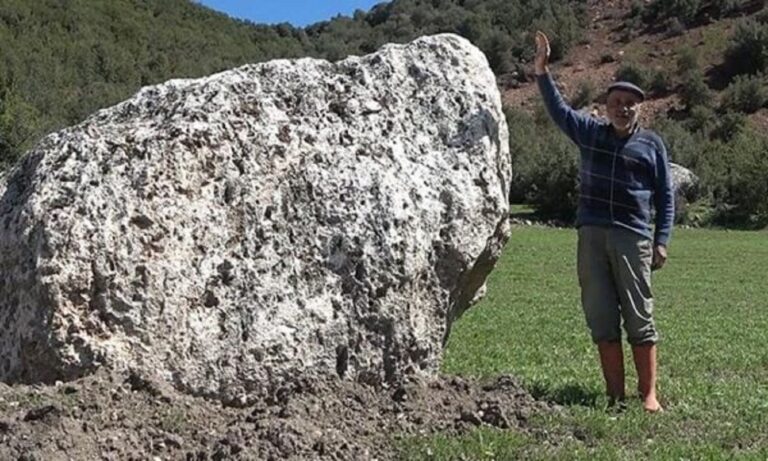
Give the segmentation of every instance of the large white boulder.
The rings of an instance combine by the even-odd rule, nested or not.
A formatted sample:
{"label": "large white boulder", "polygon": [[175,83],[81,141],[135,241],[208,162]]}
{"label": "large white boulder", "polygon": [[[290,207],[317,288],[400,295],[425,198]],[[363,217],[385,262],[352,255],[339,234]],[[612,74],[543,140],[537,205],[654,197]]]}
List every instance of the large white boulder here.
{"label": "large white boulder", "polygon": [[333,63],[315,59],[281,60],[246,66],[197,80],[176,80],[143,89],[129,100],[95,114],[81,124],[48,136],[8,175],[0,203],[0,377],[4,381],[49,381],[75,378],[101,366],[152,373],[188,392],[224,398],[268,390],[308,373],[371,381],[394,380],[406,373],[436,371],[451,322],[473,301],[506,241],[510,171],[506,125],[495,80],[482,52],[455,34],[421,38],[407,45],[389,45],[374,54]]}

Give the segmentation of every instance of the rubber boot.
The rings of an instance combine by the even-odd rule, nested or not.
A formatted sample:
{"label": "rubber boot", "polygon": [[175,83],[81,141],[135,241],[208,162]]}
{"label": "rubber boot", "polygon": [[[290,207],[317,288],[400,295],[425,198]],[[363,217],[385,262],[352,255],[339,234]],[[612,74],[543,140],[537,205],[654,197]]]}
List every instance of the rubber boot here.
{"label": "rubber boot", "polygon": [[657,368],[657,350],[655,344],[647,343],[649,344],[637,345],[632,347],[633,356],[638,376],[638,390],[639,396],[643,403],[643,407],[645,411],[653,413],[663,411],[662,407],[657,400],[656,388]]}
{"label": "rubber boot", "polygon": [[617,402],[622,406],[625,398],[625,383],[622,345],[620,341],[615,342],[598,342],[598,348],[602,370],[606,385],[606,391],[609,398],[609,406],[614,406]]}

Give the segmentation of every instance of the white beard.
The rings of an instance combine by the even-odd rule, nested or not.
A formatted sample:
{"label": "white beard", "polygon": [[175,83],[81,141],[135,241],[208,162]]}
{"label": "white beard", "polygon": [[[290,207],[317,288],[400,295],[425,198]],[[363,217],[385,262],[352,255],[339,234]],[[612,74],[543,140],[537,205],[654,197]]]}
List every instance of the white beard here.
{"label": "white beard", "polygon": [[615,129],[620,130],[626,130],[630,131],[637,125],[639,116],[635,115],[635,116],[629,119],[625,125],[620,124],[619,120],[612,120],[611,123]]}

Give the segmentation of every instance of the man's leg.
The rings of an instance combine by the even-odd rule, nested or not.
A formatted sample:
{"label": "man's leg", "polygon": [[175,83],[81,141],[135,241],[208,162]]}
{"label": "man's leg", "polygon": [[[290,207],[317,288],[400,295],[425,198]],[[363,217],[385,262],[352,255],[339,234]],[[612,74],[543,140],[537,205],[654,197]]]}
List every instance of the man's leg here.
{"label": "man's leg", "polygon": [[582,306],[593,341],[597,344],[602,372],[606,383],[606,391],[611,404],[624,399],[625,391],[623,354],[621,341],[619,301],[615,288],[607,250],[607,228],[587,226],[582,226],[578,232],[577,268],[581,292]]}
{"label": "man's leg", "polygon": [[652,242],[630,231],[616,228],[611,234],[612,260],[624,324],[632,350],[638,377],[638,391],[645,410],[651,412],[663,410],[657,399],[656,387],[657,365],[657,351],[656,344],[659,338],[653,317],[653,298],[651,287]]}
{"label": "man's leg", "polygon": [[644,409],[649,412],[658,412],[663,410],[657,398],[656,388],[657,362],[656,345],[652,343],[646,343],[648,344],[632,345],[633,356],[638,376],[638,391],[643,403]]}
{"label": "man's leg", "polygon": [[617,402],[623,402],[625,399],[625,378],[623,358],[623,352],[621,340],[611,342],[603,341],[597,343],[603,375],[606,383],[606,391],[609,398],[609,405],[613,405]]}

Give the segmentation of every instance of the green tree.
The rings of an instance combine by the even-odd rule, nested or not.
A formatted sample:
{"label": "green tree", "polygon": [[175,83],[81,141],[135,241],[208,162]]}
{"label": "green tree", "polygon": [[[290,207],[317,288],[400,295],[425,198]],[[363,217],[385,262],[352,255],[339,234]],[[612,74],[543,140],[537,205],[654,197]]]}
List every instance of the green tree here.
{"label": "green tree", "polygon": [[754,20],[748,19],[749,20],[740,21],[732,35],[729,46],[725,53],[725,59],[728,67],[731,72],[736,75],[741,74],[753,74],[765,71],[768,65],[768,24],[763,24]]}
{"label": "green tree", "polygon": [[530,203],[542,217],[555,218],[570,221],[574,220],[578,197],[578,152],[575,146],[554,126],[542,107],[539,107],[535,116],[519,110],[508,109],[506,113],[509,127],[510,151],[513,175],[511,198],[514,201]]}
{"label": "green tree", "polygon": [[711,106],[713,99],[713,95],[702,74],[698,73],[694,74],[689,74],[683,82],[679,93],[682,101],[688,110],[689,110],[697,106]]}
{"label": "green tree", "polygon": [[722,106],[726,110],[737,111],[747,113],[754,113],[765,105],[768,100],[768,91],[765,86],[764,78],[760,76],[741,75],[736,77],[726,90],[723,96]]}
{"label": "green tree", "polygon": [[620,81],[627,81],[635,84],[642,88],[646,87],[650,80],[650,75],[649,71],[637,63],[631,62],[627,62],[618,69],[616,73],[615,78]]}
{"label": "green tree", "polygon": [[12,89],[5,89],[0,92],[0,165],[7,165],[15,161],[21,153],[22,149],[26,148],[38,133],[38,127],[40,116],[36,109],[26,102]]}

